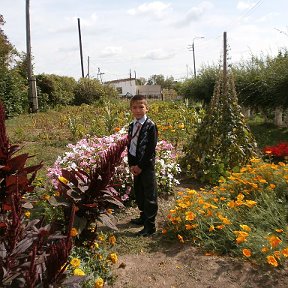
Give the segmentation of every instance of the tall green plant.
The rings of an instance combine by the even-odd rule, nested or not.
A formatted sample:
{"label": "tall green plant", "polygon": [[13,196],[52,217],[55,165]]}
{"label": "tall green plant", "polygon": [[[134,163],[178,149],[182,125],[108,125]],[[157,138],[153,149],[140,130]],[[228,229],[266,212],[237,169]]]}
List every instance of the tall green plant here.
{"label": "tall green plant", "polygon": [[214,93],[205,116],[195,135],[184,149],[185,155],[183,159],[184,164],[191,168],[192,175],[204,181],[214,182],[218,180],[221,175],[225,175],[226,171],[245,164],[254,156],[256,156],[256,143],[253,136],[246,124],[238,102],[235,87],[234,80],[231,72],[226,76],[225,72],[220,72],[218,80],[215,86]]}

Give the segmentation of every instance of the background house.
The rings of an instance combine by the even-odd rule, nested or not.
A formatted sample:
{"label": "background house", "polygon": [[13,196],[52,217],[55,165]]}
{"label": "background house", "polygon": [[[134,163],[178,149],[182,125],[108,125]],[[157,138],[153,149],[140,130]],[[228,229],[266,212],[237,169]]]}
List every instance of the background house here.
{"label": "background house", "polygon": [[146,96],[148,98],[158,99],[162,99],[162,94],[161,85],[138,85],[137,84],[136,89],[137,94]]}
{"label": "background house", "polygon": [[109,85],[113,87],[118,91],[118,96],[123,97],[130,98],[137,94],[143,95],[147,97],[148,98],[158,99],[162,99],[162,92],[161,85],[136,85],[136,79],[134,78],[125,78],[127,79],[122,79],[109,81],[104,84]]}
{"label": "background house", "polygon": [[127,79],[122,79],[109,81],[104,84],[112,86],[118,91],[118,95],[121,97],[127,97],[129,98],[134,96],[135,94],[136,96],[136,79],[134,78],[125,78]]}

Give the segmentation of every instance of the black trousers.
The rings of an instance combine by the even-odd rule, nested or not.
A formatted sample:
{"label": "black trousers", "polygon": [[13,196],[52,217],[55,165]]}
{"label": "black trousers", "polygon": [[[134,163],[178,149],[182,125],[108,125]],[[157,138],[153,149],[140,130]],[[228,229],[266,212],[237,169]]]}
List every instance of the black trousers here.
{"label": "black trousers", "polygon": [[137,205],[140,211],[140,216],[144,221],[144,228],[150,229],[155,228],[155,220],[157,213],[158,209],[157,194],[157,188],[155,171],[154,167],[150,169],[143,169],[139,175],[134,177],[134,189],[136,200]]}

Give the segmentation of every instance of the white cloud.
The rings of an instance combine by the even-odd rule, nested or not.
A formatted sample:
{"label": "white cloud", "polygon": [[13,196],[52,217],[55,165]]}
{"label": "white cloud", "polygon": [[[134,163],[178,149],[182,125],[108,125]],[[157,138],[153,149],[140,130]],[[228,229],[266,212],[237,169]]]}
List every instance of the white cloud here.
{"label": "white cloud", "polygon": [[239,1],[237,5],[237,9],[242,10],[247,10],[253,8],[256,4],[255,2],[245,1]]}
{"label": "white cloud", "polygon": [[121,48],[123,47],[108,46],[110,47],[103,48],[105,49],[101,51],[100,56],[101,57],[105,58],[106,57],[116,56],[121,54],[123,49]]}
{"label": "white cloud", "polygon": [[175,55],[175,53],[165,51],[162,49],[152,49],[154,50],[150,50],[143,54],[145,55],[141,56],[142,59],[161,60],[169,59],[174,57]]}
{"label": "white cloud", "polygon": [[158,19],[163,19],[165,15],[166,16],[168,9],[170,6],[170,4],[166,4],[162,2],[158,1],[154,1],[156,2],[145,3],[141,5],[136,8],[130,9],[127,12],[128,14],[134,16],[147,16],[152,17]]}
{"label": "white cloud", "polygon": [[207,1],[205,1],[194,7],[190,8],[187,13],[174,23],[175,26],[178,27],[182,27],[188,25],[192,22],[198,21],[206,12],[214,7],[212,3]]}

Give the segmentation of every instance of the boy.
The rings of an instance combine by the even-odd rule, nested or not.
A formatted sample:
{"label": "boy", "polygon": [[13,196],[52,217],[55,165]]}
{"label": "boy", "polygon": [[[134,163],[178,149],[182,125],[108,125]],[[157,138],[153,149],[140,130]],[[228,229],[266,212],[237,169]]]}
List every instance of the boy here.
{"label": "boy", "polygon": [[156,124],[152,120],[148,118],[146,114],[148,110],[147,101],[144,95],[135,95],[130,101],[130,108],[135,120],[129,125],[128,132],[129,139],[128,150],[128,162],[131,172],[134,176],[134,189],[137,205],[140,211],[140,217],[131,220],[132,223],[138,225],[144,225],[143,229],[136,234],[139,236],[146,237],[155,233],[156,229],[155,224],[155,220],[158,208],[157,199],[157,192],[155,170],[155,158],[158,133]]}

